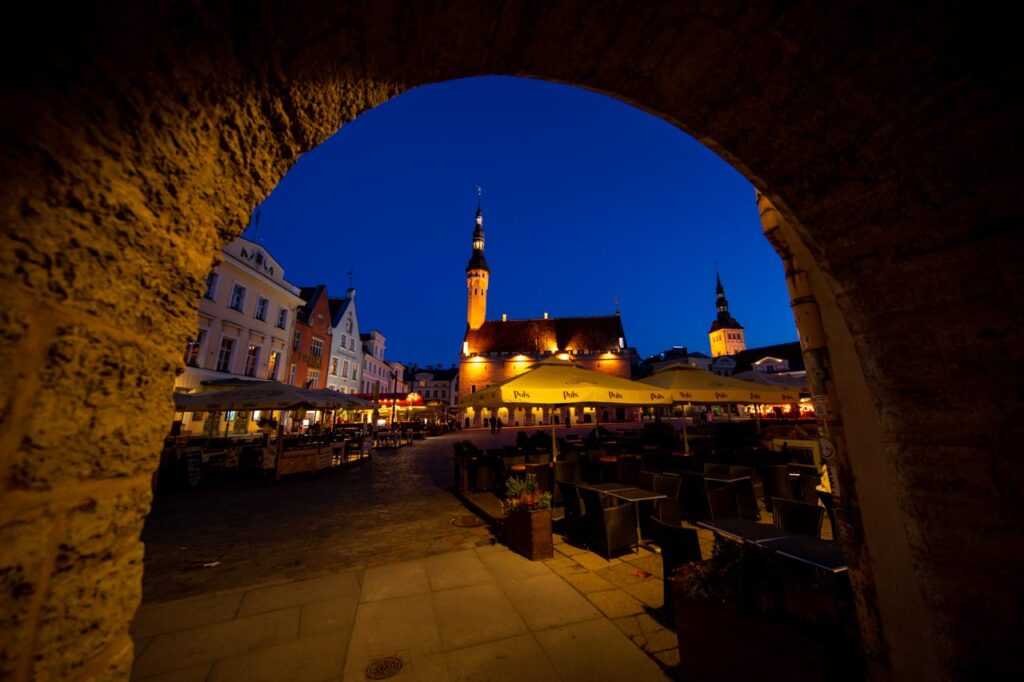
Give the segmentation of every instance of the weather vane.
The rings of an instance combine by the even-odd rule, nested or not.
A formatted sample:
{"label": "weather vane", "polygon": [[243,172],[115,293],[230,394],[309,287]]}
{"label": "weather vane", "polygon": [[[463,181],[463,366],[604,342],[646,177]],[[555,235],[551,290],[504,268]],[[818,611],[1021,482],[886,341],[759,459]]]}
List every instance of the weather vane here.
{"label": "weather vane", "polygon": [[353,277],[354,271],[355,270],[351,269],[346,272],[348,276],[348,288],[351,289],[352,287]]}

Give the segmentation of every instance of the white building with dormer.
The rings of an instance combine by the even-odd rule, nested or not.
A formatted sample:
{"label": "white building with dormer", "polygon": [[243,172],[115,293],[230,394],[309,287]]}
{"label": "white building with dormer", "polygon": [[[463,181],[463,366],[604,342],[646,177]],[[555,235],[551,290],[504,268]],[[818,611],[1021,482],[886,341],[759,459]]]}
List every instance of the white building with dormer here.
{"label": "white building with dormer", "polygon": [[329,298],[332,328],[332,334],[326,384],[327,388],[350,394],[361,393],[363,347],[360,335],[355,300],[356,289],[350,287],[347,291],[347,298]]}
{"label": "white building with dormer", "polygon": [[[299,289],[285,279],[283,268],[261,245],[239,236],[222,249],[221,262],[208,274],[205,293],[198,302],[196,333],[187,341],[183,354],[184,372],[176,378],[175,391],[193,392],[201,388],[203,382],[230,379],[257,380],[286,380],[291,336],[297,308],[304,303]],[[191,424],[191,415],[186,415],[181,427],[187,430],[202,428]]]}

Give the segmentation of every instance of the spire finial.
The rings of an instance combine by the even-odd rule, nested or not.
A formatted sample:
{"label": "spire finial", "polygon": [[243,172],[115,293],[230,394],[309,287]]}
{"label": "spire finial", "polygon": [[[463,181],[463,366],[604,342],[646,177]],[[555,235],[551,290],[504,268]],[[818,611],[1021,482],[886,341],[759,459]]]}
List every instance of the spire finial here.
{"label": "spire finial", "polygon": [[619,313],[619,298],[617,292],[616,292],[613,297],[614,303],[614,311],[617,316]]}
{"label": "spire finial", "polygon": [[481,211],[482,197],[482,185],[476,185],[476,189],[478,198],[478,204],[477,208],[478,212]]}
{"label": "spire finial", "polygon": [[348,288],[351,289],[353,284],[353,281],[354,269],[349,269],[346,273],[348,277]]}

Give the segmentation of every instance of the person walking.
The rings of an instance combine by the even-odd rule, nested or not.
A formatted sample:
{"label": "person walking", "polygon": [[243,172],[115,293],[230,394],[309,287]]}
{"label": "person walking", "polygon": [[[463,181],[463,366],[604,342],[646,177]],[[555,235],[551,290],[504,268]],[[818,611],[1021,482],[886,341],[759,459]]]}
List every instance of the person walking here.
{"label": "person walking", "polygon": [[500,417],[496,418],[496,430],[499,435],[500,433],[503,425],[503,421],[502,421]]}

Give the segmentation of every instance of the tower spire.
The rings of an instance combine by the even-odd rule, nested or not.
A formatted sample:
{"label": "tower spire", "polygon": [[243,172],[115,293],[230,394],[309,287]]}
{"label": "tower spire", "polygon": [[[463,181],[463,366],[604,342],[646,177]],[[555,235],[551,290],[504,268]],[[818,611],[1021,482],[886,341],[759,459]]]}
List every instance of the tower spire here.
{"label": "tower spire", "polygon": [[477,189],[478,203],[475,220],[472,243],[473,251],[466,269],[468,293],[468,310],[467,319],[470,329],[479,329],[485,320],[486,308],[486,299],[489,277],[489,267],[484,256],[485,238],[483,226],[483,216],[481,203],[482,189],[478,184]]}

